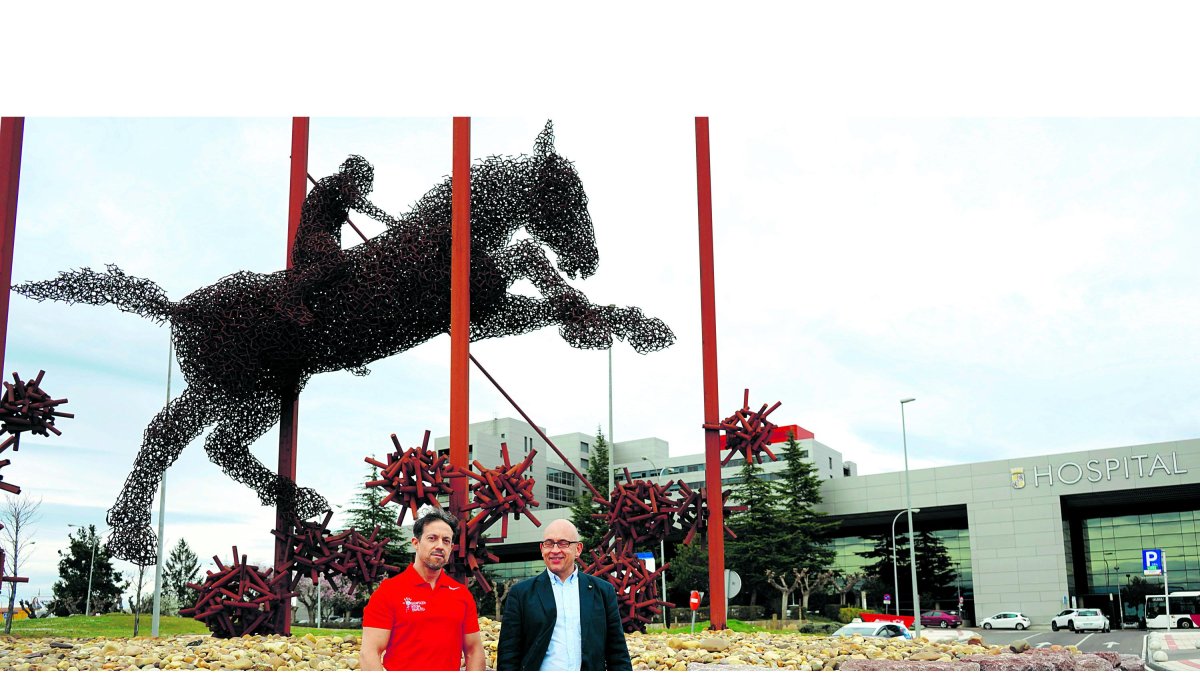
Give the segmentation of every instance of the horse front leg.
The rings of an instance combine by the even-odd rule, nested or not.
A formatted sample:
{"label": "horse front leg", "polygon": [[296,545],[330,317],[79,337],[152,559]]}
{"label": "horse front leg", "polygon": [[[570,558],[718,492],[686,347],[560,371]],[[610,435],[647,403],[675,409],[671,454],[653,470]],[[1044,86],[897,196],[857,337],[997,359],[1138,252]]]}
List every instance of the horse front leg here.
{"label": "horse front leg", "polygon": [[536,327],[558,323],[561,337],[575,348],[605,349],[611,346],[613,336],[628,341],[640,354],[663,349],[674,342],[674,334],[664,322],[657,318],[647,317],[636,307],[601,306],[590,303],[585,294],[567,284],[550,261],[541,246],[531,241],[522,241],[506,249],[495,257],[497,267],[506,278],[508,286],[520,278],[528,279],[544,297],[542,303],[520,296],[509,296],[510,301],[518,297],[535,304],[533,308],[519,306],[530,318],[509,314],[509,320],[515,324],[543,322]]}
{"label": "horse front leg", "polygon": [[179,456],[182,450],[201,433],[207,424],[203,398],[192,388],[188,388],[156,415],[145,430],[143,442],[132,469],[114,505],[107,513],[107,522],[113,529],[106,545],[116,558],[138,565],[153,565],[157,560],[157,538],[150,526],[154,494],[165,471]]}
{"label": "horse front leg", "polygon": [[277,394],[259,391],[250,396],[228,401],[221,406],[223,417],[204,443],[209,459],[219,466],[225,474],[242,484],[254,489],[262,504],[267,506],[278,505],[286,512],[302,518],[312,517],[329,509],[328,501],[311,488],[298,488],[293,481],[267,469],[248,449],[251,444],[279,422],[281,401]]}

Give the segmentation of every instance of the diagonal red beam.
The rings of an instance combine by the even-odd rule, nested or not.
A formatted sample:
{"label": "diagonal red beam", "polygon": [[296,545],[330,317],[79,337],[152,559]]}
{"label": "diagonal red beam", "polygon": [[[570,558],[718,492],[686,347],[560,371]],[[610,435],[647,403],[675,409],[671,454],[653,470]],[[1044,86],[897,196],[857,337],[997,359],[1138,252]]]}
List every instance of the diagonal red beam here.
{"label": "diagonal red beam", "polygon": [[18,195],[24,121],[24,117],[2,117],[0,121],[0,374],[4,366],[8,321]]}
{"label": "diagonal red beam", "polygon": [[604,498],[608,495],[602,495],[554,444],[540,428],[520,407],[498,383],[473,355],[469,355],[470,360],[507,400],[535,431],[571,470],[593,494],[597,498]]}
{"label": "diagonal red beam", "polygon": [[724,583],[724,532],[719,439],[719,427],[718,380],[715,308],[715,285],[712,222],[711,179],[709,144],[709,126],[707,117],[696,117],[696,138],[700,281],[704,423],[715,427],[705,429],[705,482],[709,512],[708,524],[710,627],[713,631],[726,629],[726,601]]}
{"label": "diagonal red beam", "polygon": [[[470,117],[454,117],[453,122],[451,284],[451,310],[450,333],[451,342],[450,393],[450,461],[455,468],[464,469],[468,466],[469,387],[470,273]],[[451,501],[452,512],[461,519],[467,499],[467,478],[463,476],[451,479],[452,494]]]}

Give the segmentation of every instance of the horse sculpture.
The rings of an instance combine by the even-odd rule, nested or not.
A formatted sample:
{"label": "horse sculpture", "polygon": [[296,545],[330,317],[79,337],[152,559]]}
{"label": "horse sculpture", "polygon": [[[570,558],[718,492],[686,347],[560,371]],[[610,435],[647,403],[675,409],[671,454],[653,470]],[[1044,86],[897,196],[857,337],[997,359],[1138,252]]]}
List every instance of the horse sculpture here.
{"label": "horse sculpture", "polygon": [[[113,529],[108,544],[116,557],[141,566],[156,562],[156,539],[150,527],[150,507],[161,476],[191,441],[215,424],[204,444],[208,455],[227,475],[255,490],[263,505],[278,505],[288,514],[307,519],[328,509],[328,502],[315,491],[270,471],[249,452],[249,445],[279,422],[283,397],[299,392],[313,374],[347,369],[365,376],[368,363],[406,350],[450,330],[451,188],[449,177],[424,195],[408,214],[392,219],[364,199],[370,188],[370,166],[354,157],[344,165],[367,171],[366,177],[331,176],[322,180],[306,200],[302,222],[319,208],[312,196],[322,189],[342,206],[326,210],[344,220],[347,205],[385,221],[386,231],[350,249],[327,251],[316,272],[234,273],[173,303],[154,281],[128,276],[113,264],[104,273],[85,268],[62,273],[55,279],[13,286],[13,290],[32,299],[112,305],[160,323],[168,322],[187,388],[151,420],[132,470],[106,520]],[[556,272],[543,246],[556,253],[558,269],[570,278],[591,276],[599,262],[586,196],[574,166],[555,152],[551,123],[537,137],[532,155],[490,157],[471,166],[470,340],[518,334],[555,324],[565,342],[577,348],[608,349],[615,335],[642,353],[662,349],[674,342],[674,335],[662,320],[645,317],[638,308],[594,305]],[[520,278],[529,279],[542,298],[510,294],[507,289]],[[528,238],[513,238],[522,226]]]}

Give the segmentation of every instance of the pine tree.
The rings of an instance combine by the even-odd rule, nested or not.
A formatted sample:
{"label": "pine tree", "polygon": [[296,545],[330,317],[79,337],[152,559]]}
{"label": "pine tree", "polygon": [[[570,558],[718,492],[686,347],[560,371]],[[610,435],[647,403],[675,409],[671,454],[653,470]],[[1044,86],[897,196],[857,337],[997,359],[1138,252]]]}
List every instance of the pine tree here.
{"label": "pine tree", "polygon": [[[590,551],[599,544],[608,529],[604,519],[592,517],[593,514],[605,514],[605,507],[594,501],[591,492],[581,485],[578,495],[571,511],[571,519],[578,529],[586,551]],[[597,433],[592,447],[589,453],[588,467],[586,473],[588,480],[601,494],[608,495],[610,452],[608,443],[601,431],[597,428]]]}
{"label": "pine tree", "polygon": [[697,537],[690,545],[679,544],[674,550],[669,560],[670,564],[668,571],[670,585],[668,599],[675,603],[677,607],[687,608],[691,590],[701,591],[707,597],[709,590],[708,562],[709,564],[708,549]]}
{"label": "pine tree", "polygon": [[198,583],[202,581],[203,576],[200,572],[200,563],[198,557],[182,537],[172,549],[164,565],[163,580],[163,594],[170,597],[176,606],[181,608],[194,606],[197,599],[198,591],[187,586],[189,582]]}
{"label": "pine tree", "polygon": [[[881,592],[896,595],[897,581],[899,597],[894,597],[891,606],[892,611],[912,611],[911,571],[907,532],[897,531],[895,542],[896,565],[894,574],[892,557],[893,553],[891,534],[887,533],[867,537],[873,544],[872,550],[857,554],[873,562],[863,566],[864,573],[879,580]],[[923,606],[931,606],[934,600],[947,597],[956,575],[951,560],[940,538],[931,532],[917,531],[916,537],[917,584]]]}
{"label": "pine tree", "polygon": [[[346,510],[349,516],[344,525],[345,529],[354,528],[368,537],[375,527],[379,527],[378,538],[387,537],[389,541],[385,549],[384,562],[403,568],[411,561],[406,545],[407,537],[398,522],[399,512],[395,504],[379,505],[386,493],[382,487],[366,487],[365,480],[362,489],[354,496],[352,508]],[[373,467],[370,473],[365,477],[366,481],[379,480],[378,468]]]}
{"label": "pine tree", "polygon": [[943,599],[953,595],[953,583],[956,575],[948,553],[940,538],[930,532],[917,532],[916,545],[916,552],[918,568],[918,588],[924,608],[931,608],[934,600]]}
{"label": "pine tree", "polygon": [[58,617],[83,612],[87,606],[89,570],[92,576],[90,609],[93,614],[119,611],[121,606],[121,594],[130,586],[121,573],[115,571],[108,546],[100,542],[94,526],[90,525],[85,528],[80,526],[73,535],[69,535],[69,544],[66,552],[59,550],[60,560],[58,568],[60,579],[53,584],[52,610]]}
{"label": "pine tree", "polygon": [[729,519],[729,526],[738,538],[726,542],[726,558],[728,567],[739,574],[743,583],[742,592],[749,595],[747,605],[757,605],[760,590],[765,594],[774,592],[764,575],[767,569],[790,569],[794,563],[780,545],[783,539],[791,536],[784,526],[781,500],[777,491],[762,477],[763,469],[756,463],[747,463],[739,474],[740,480],[730,496],[734,502],[748,507],[745,511],[735,512]]}
{"label": "pine tree", "polygon": [[792,557],[792,566],[816,570],[828,568],[836,555],[830,540],[838,522],[822,522],[823,513],[816,511],[814,507],[821,502],[821,482],[815,466],[803,456],[803,450],[791,432],[783,449],[784,468],[779,471],[777,480],[772,483],[780,495],[782,510],[790,535],[779,542]]}

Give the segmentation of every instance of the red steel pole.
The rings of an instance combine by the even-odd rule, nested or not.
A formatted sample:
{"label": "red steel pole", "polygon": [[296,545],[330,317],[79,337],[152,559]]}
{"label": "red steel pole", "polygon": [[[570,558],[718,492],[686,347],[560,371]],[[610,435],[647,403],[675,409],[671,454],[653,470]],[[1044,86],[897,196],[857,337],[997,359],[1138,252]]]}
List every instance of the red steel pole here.
{"label": "red steel pole", "polygon": [[[451,308],[450,334],[451,344],[450,410],[450,462],[456,468],[466,468],[469,460],[468,442],[469,388],[470,268],[470,117],[454,117],[453,122]],[[461,518],[467,495],[467,480],[464,476],[450,479],[453,492],[451,500],[452,513]]]}
{"label": "red steel pole", "polygon": [[0,373],[4,372],[11,281],[21,157],[23,140],[24,117],[2,117],[0,121]]}
{"label": "red steel pole", "polygon": [[[719,424],[717,348],[715,309],[715,289],[708,117],[697,117],[695,121],[696,131],[701,317],[703,377],[703,401],[704,423]],[[709,511],[708,520],[710,627],[713,631],[726,629],[726,598],[724,580],[724,532],[719,433],[718,429],[705,429],[705,482]]]}
{"label": "red steel pole", "polygon": [[[289,179],[289,198],[287,252],[286,261],[288,269],[292,267],[292,251],[307,190],[307,171],[309,128],[309,117],[294,117],[292,125],[291,160]],[[281,415],[278,451],[278,474],[295,482],[298,450],[298,391],[284,392],[281,403]],[[290,634],[291,614],[290,601],[281,601],[281,612],[278,629],[279,634]],[[275,547],[275,564],[277,568],[282,566],[287,555],[285,538],[278,538]],[[276,530],[283,533],[289,524],[281,504],[276,505]]]}

